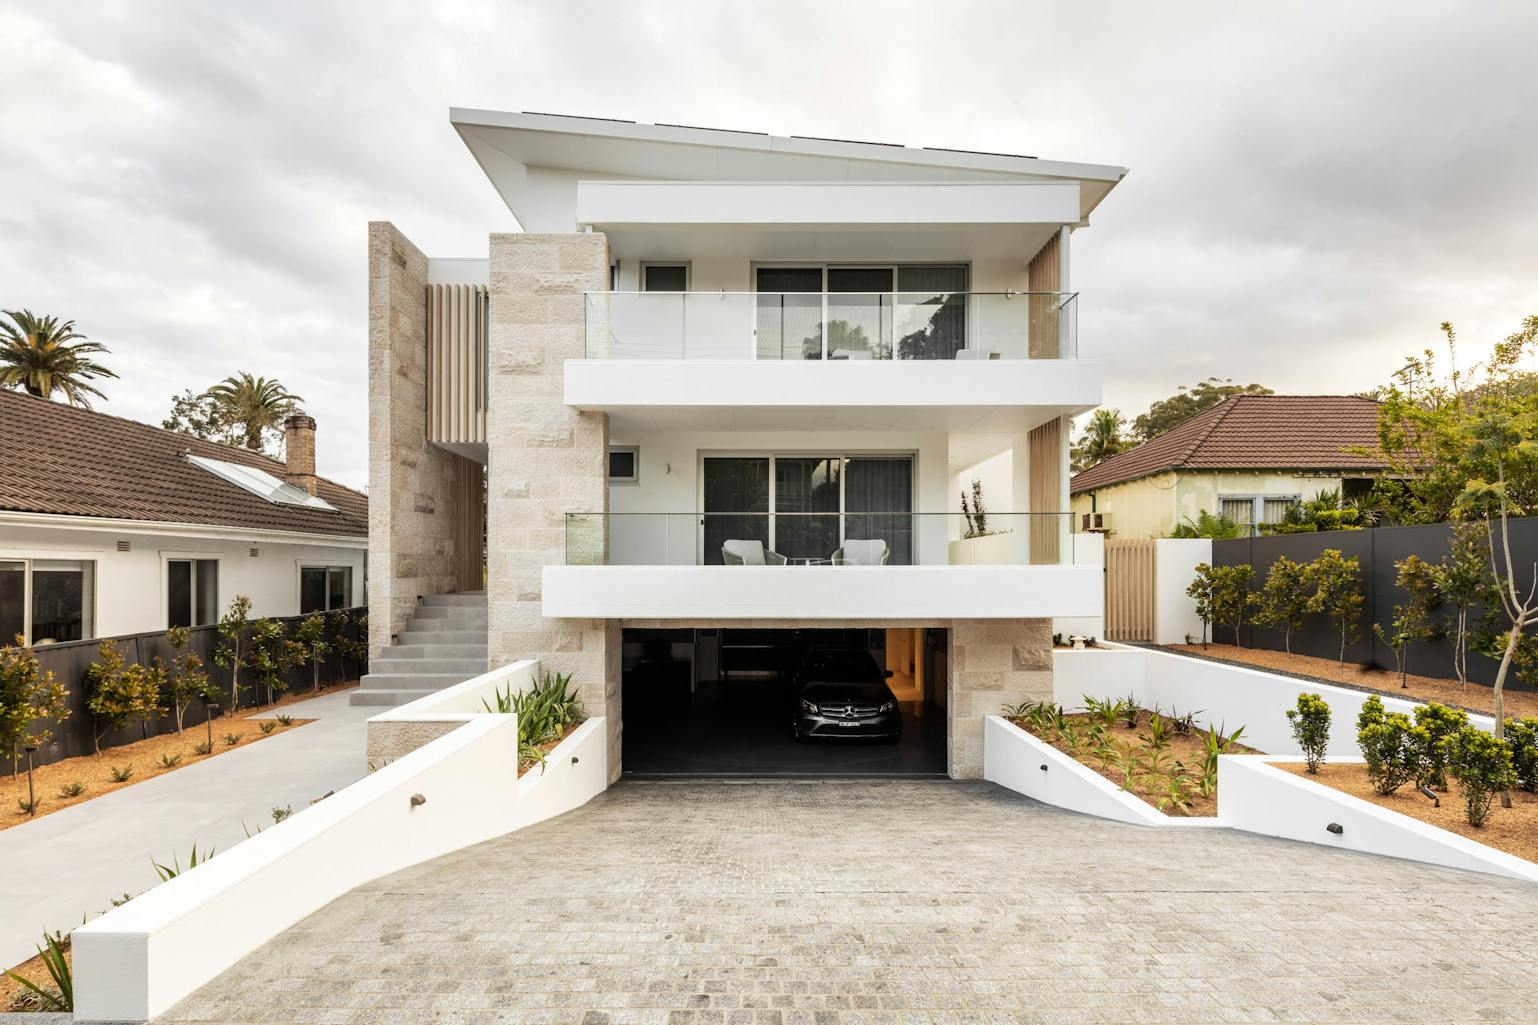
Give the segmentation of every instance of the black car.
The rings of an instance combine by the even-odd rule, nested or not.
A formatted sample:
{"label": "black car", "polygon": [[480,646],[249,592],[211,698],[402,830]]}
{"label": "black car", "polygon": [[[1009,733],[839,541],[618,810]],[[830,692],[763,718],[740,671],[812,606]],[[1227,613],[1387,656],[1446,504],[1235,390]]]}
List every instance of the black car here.
{"label": "black car", "polygon": [[794,739],[799,743],[811,738],[870,738],[896,741],[901,735],[902,720],[896,699],[886,682],[891,673],[881,668],[866,650],[817,650],[809,653],[795,675]]}

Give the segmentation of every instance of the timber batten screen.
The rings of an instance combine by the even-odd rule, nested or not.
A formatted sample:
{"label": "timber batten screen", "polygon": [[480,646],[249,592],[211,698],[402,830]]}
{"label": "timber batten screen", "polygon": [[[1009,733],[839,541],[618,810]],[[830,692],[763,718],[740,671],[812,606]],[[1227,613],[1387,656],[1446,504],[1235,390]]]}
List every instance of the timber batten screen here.
{"label": "timber batten screen", "polygon": [[427,323],[427,432],[429,441],[439,443],[483,443],[486,439],[487,362],[486,353],[488,291],[485,285],[435,284],[428,286]]}

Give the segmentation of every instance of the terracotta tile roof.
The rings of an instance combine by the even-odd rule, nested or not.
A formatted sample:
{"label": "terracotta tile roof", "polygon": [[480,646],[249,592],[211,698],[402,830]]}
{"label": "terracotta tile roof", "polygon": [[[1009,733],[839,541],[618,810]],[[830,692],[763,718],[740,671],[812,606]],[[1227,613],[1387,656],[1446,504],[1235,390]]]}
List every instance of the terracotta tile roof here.
{"label": "terracotta tile roof", "polygon": [[279,460],[244,450],[201,440],[129,420],[36,398],[19,392],[0,390],[0,510],[235,527],[298,533],[367,536],[367,496],[323,478],[317,492],[335,511],[274,504],[187,461],[186,453],[254,467],[280,477],[285,467]]}
{"label": "terracotta tile roof", "polygon": [[[1122,483],[1171,469],[1240,470],[1383,470],[1385,461],[1377,452],[1378,402],[1354,396],[1268,396],[1246,395],[1231,397],[1148,442],[1113,456],[1074,476],[1069,487],[1073,494]],[[1348,450],[1361,446],[1372,454],[1363,455]]]}

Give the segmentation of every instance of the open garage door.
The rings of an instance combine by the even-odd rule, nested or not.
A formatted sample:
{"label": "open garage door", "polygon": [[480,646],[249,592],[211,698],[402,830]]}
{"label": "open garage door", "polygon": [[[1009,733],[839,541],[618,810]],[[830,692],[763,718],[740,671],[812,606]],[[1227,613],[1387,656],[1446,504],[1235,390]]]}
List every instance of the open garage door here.
{"label": "open garage door", "polygon": [[945,777],[947,769],[945,704],[947,630],[904,628],[879,629],[783,630],[739,629],[624,629],[623,696],[623,771],[634,776],[799,777]]}

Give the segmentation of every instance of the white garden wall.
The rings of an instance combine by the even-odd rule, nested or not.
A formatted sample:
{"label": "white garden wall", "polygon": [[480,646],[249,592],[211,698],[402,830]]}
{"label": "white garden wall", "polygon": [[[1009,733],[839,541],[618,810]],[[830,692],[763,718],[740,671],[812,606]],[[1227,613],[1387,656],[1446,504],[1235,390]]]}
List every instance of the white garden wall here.
{"label": "white garden wall", "polygon": [[1195,576],[1195,565],[1212,560],[1212,543],[1210,539],[1163,539],[1155,541],[1154,644],[1183,644],[1188,636],[1201,639],[1204,624],[1196,613],[1195,600],[1185,593]]}
{"label": "white garden wall", "polygon": [[[481,699],[533,676],[538,663],[522,661],[380,716],[395,724],[459,721],[458,726],[318,803],[74,931],[73,939],[77,1021],[143,1021],[163,1012],[270,939],[343,894],[368,881],[524,827],[579,806],[607,788],[607,728],[603,718],[588,719],[549,755],[545,766],[517,779],[517,717],[483,712]],[[426,800],[413,806],[413,794]]]}
{"label": "white garden wall", "polygon": [[[1538,882],[1538,865],[1429,824],[1322,785],[1269,763],[1300,760],[1259,756],[1225,756],[1220,759],[1219,778],[1220,818],[1226,826],[1254,833]],[[1361,762],[1360,758],[1335,758],[1339,762]],[[1338,835],[1327,828],[1333,823],[1342,828]]]}
{"label": "white garden wall", "polygon": [[[1097,649],[1081,651],[1059,650],[1054,652],[1053,700],[1067,708],[1082,708],[1084,694],[1101,700],[1133,696],[1143,708],[1157,706],[1166,713],[1197,713],[1201,724],[1216,724],[1228,731],[1242,725],[1246,730],[1240,742],[1268,754],[1298,754],[1285,713],[1302,693],[1319,693],[1333,710],[1328,757],[1353,757],[1358,754],[1356,718],[1369,693],[1171,653],[1116,645],[1105,645]],[[1391,697],[1382,697],[1386,711],[1412,714],[1418,702]],[[1471,714],[1470,721],[1482,729],[1493,730],[1493,718]]]}

